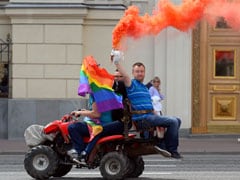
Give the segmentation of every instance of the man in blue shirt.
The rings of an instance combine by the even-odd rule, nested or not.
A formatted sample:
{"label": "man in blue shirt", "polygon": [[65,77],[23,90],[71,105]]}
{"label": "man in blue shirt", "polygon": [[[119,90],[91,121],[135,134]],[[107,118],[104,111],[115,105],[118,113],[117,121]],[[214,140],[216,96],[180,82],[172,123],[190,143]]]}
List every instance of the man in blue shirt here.
{"label": "man in blue shirt", "polygon": [[133,64],[132,69],[132,74],[134,78],[131,80],[130,76],[126,72],[121,64],[122,54],[120,51],[112,51],[111,55],[111,59],[120,73],[123,75],[123,81],[126,87],[128,97],[131,103],[132,113],[132,120],[136,122],[139,129],[143,128],[144,129],[146,124],[147,124],[153,127],[161,126],[167,129],[164,136],[164,141],[166,146],[166,150],[171,153],[171,157],[179,159],[183,157],[178,152],[179,139],[179,135],[178,135],[181,122],[179,118],[168,116],[161,116],[154,114],[151,97],[147,88],[143,83],[145,76],[145,65],[140,62]]}

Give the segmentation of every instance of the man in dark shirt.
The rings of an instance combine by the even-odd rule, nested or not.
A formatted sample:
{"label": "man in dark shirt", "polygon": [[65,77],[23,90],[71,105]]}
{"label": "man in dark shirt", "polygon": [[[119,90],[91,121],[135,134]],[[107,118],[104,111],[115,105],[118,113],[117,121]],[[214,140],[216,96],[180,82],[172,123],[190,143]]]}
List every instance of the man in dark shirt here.
{"label": "man in dark shirt", "polygon": [[[123,99],[123,101],[127,98],[127,94],[125,86],[123,81],[122,80],[123,77],[117,69],[114,74],[114,83],[112,88],[113,88],[115,93],[122,95]],[[121,120],[121,119],[123,116],[123,109],[115,109],[117,110],[112,110],[112,119],[115,120]]]}

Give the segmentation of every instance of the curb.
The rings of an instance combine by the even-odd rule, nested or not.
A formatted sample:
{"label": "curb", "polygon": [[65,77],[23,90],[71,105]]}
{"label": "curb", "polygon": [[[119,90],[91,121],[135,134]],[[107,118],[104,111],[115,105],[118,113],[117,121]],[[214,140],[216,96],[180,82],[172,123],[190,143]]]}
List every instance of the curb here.
{"label": "curb", "polygon": [[0,152],[0,155],[25,155],[27,153],[25,152]]}
{"label": "curb", "polygon": [[[240,154],[240,134],[222,135],[207,134],[207,135],[203,134],[205,135],[198,135],[180,136],[179,139],[180,144],[179,145],[179,152],[182,154],[233,154],[237,155]],[[24,140],[14,140],[0,139],[0,145],[1,143],[0,151],[0,155],[23,155],[28,151],[28,147],[26,145]]]}

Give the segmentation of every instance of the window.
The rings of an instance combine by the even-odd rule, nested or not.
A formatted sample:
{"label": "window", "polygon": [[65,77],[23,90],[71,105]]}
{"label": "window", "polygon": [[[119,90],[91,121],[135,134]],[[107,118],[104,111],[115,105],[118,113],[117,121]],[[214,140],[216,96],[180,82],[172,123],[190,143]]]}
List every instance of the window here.
{"label": "window", "polygon": [[214,67],[215,69],[214,74],[215,72],[215,77],[234,77],[235,75],[235,50],[215,50],[215,54],[214,52],[215,58],[214,56],[215,67]]}

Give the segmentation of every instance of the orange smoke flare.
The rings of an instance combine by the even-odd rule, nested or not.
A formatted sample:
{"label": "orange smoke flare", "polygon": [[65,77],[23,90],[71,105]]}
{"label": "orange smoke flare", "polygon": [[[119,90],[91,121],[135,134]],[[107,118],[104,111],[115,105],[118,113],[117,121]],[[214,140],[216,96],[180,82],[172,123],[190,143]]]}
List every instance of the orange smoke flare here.
{"label": "orange smoke flare", "polygon": [[171,26],[181,31],[187,31],[195,26],[197,22],[203,18],[207,20],[209,24],[214,26],[219,19],[219,17],[223,17],[229,26],[234,30],[240,30],[240,0],[183,0],[182,4],[178,5],[173,4],[167,0],[160,0],[157,5],[156,11],[154,10],[153,15],[146,14],[143,16],[139,16],[139,9],[135,6],[131,6],[125,11],[124,15],[114,29],[112,35],[112,45],[114,49],[122,49],[121,45],[121,41],[126,37],[139,38],[148,35],[157,35],[160,31],[169,26]]}
{"label": "orange smoke flare", "polygon": [[121,42],[122,38],[126,37],[130,37],[137,38],[147,35],[157,35],[160,31],[169,26],[171,26],[182,31],[186,31],[191,28],[193,28],[198,21],[203,17],[204,9],[214,0],[184,0],[182,4],[178,6],[173,4],[167,0],[162,0],[158,2],[157,8],[151,17],[148,13],[141,17],[139,14],[139,9],[135,6],[131,6],[125,11],[124,15],[116,26],[113,31],[112,43],[113,49],[121,49]]}

